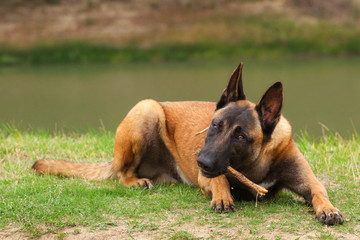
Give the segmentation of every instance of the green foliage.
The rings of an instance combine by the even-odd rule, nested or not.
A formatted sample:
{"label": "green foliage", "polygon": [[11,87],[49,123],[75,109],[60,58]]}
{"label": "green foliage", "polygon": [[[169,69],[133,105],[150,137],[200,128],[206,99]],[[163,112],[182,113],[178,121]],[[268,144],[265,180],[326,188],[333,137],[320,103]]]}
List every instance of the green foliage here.
{"label": "green foliage", "polygon": [[[116,63],[161,61],[165,62],[172,61],[205,60],[232,58],[242,56],[273,57],[293,56],[355,55],[360,55],[360,31],[356,26],[351,24],[340,25],[322,22],[312,24],[297,22],[279,17],[250,17],[234,20],[232,15],[221,19],[225,26],[233,31],[228,30],[222,34],[224,38],[210,37],[206,35],[199,35],[188,43],[180,43],[167,40],[168,35],[162,36],[164,42],[151,44],[147,47],[141,47],[141,39],[135,40],[121,47],[107,45],[95,44],[88,42],[63,42],[48,44],[40,44],[21,50],[9,47],[0,47],[0,65],[40,64],[85,63]],[[87,24],[92,25],[92,20],[88,19]],[[241,22],[241,33],[237,31]]]}
{"label": "green foliage", "polygon": [[241,42],[236,44],[222,43],[204,43],[173,45],[166,45],[156,46],[149,48],[143,48],[135,46],[129,46],[121,48],[79,42],[65,43],[48,46],[39,46],[26,50],[4,49],[0,49],[0,65],[20,65],[29,64],[33,65],[46,64],[54,64],[115,63],[154,62],[213,60],[225,59],[243,56],[273,57],[297,55],[301,56],[310,55],[319,55],[323,56],[328,55],[356,55],[360,54],[360,48],[359,36],[351,38],[346,41],[330,46],[324,45],[311,39],[301,39],[275,40],[259,43],[250,40]]}
{"label": "green foliage", "polygon": [[60,4],[61,1],[59,0],[44,0],[45,3],[52,5],[56,5]]}

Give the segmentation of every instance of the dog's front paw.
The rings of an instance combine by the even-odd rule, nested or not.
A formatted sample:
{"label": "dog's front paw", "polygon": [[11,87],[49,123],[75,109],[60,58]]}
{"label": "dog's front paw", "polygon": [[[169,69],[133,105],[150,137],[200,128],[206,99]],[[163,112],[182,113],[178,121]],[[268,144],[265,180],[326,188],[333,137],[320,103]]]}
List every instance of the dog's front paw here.
{"label": "dog's front paw", "polygon": [[234,203],[232,198],[222,199],[215,199],[213,198],[211,202],[211,208],[216,212],[234,212],[235,210],[235,208]]}
{"label": "dog's front paw", "polygon": [[342,214],[338,209],[334,208],[324,208],[316,214],[316,219],[325,224],[328,225],[342,224],[344,221],[343,215]]}

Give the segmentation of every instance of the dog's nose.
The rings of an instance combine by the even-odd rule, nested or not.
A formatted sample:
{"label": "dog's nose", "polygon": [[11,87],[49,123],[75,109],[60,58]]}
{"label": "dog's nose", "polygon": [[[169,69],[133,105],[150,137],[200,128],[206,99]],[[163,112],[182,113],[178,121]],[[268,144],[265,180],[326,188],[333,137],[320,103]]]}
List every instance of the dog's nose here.
{"label": "dog's nose", "polygon": [[212,171],[212,165],[210,164],[210,160],[209,162],[206,158],[199,156],[197,160],[198,166],[203,170],[210,172]]}

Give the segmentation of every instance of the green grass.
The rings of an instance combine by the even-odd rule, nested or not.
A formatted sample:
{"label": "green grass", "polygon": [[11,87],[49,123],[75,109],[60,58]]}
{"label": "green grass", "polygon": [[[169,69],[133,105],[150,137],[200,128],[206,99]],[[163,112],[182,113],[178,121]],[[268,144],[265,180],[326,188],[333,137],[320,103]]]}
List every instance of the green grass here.
{"label": "green grass", "polygon": [[34,160],[42,158],[70,159],[78,161],[110,161],[113,149],[114,133],[90,130],[86,134],[72,133],[58,133],[50,134],[46,131],[22,132],[13,127],[5,126],[0,129],[0,237],[2,231],[11,236],[20,232],[22,236],[33,237],[49,234],[60,239],[66,238],[69,234],[74,235],[83,234],[85,228],[94,232],[121,227],[125,229],[126,238],[135,238],[140,235],[169,239],[225,239],[230,238],[267,239],[272,234],[279,239],[286,239],[290,236],[297,237],[308,234],[315,239],[336,239],[348,236],[360,236],[360,190],[360,160],[360,137],[355,134],[351,139],[343,139],[335,134],[328,134],[315,142],[305,135],[297,139],[298,145],[309,161],[314,171],[327,188],[332,202],[344,213],[346,221],[343,226],[326,227],[314,220],[314,213],[300,198],[288,192],[284,192],[273,199],[260,202],[256,208],[254,202],[236,202],[236,212],[228,214],[216,214],[209,208],[210,198],[204,198],[200,189],[179,184],[171,185],[157,185],[151,190],[121,187],[116,181],[104,181],[96,182],[77,179],[35,175],[30,169]]}

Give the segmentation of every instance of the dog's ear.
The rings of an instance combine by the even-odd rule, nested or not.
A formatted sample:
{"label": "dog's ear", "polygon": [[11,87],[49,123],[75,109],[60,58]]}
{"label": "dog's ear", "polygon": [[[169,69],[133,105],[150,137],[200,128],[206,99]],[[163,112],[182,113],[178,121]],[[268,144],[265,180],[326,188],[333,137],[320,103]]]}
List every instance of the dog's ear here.
{"label": "dog's ear", "polygon": [[217,110],[225,106],[230,102],[234,102],[240,100],[244,100],[247,98],[246,97],[243,90],[242,76],[242,72],[243,64],[242,61],[234,71],[231,76],[228,84],[226,88],[223,92],[221,96],[219,101],[217,103],[216,110]]}
{"label": "dog's ear", "polygon": [[281,82],[277,82],[271,86],[266,92],[261,99],[257,104],[255,108],[258,112],[261,124],[262,129],[264,134],[270,136],[277,124],[280,119],[283,102],[283,87]]}

